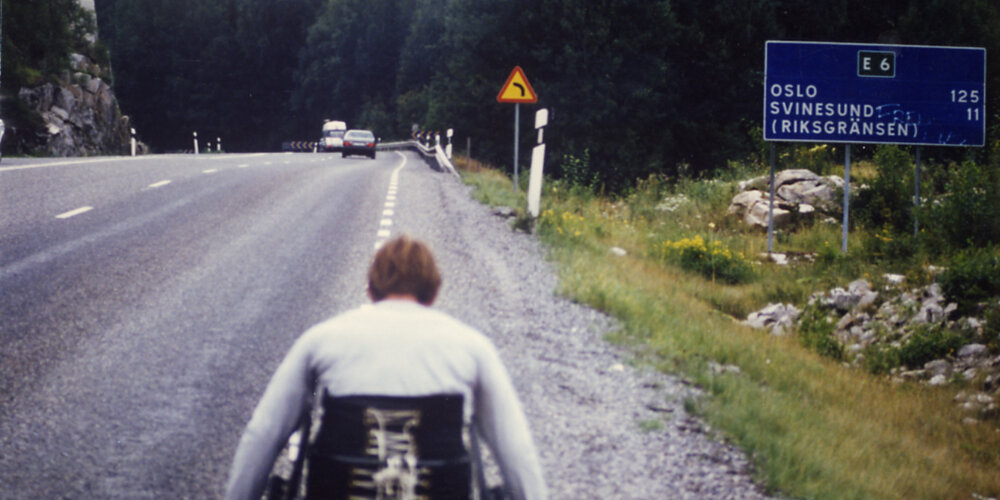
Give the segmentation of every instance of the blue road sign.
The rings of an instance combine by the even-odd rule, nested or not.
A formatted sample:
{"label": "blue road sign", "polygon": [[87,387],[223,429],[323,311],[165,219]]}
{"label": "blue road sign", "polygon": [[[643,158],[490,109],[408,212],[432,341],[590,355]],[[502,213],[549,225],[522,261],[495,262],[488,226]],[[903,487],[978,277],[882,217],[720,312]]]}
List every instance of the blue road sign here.
{"label": "blue road sign", "polygon": [[764,139],[770,141],[869,143],[951,146],[983,146],[985,141],[986,103],[985,71],[986,51],[982,48],[946,47],[768,41],[765,47],[764,117]]}

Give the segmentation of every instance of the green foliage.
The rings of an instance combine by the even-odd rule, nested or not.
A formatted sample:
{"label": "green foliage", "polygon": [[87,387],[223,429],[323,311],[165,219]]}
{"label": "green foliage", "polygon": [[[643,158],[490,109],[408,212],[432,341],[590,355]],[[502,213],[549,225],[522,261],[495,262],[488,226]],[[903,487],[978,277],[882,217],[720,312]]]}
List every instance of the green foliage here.
{"label": "green foliage", "polygon": [[950,167],[944,193],[927,203],[926,216],[927,224],[920,224],[928,233],[928,243],[940,251],[1000,244],[1000,205],[997,201],[997,193],[1000,193],[1000,174],[984,165],[968,160],[959,165]]}
{"label": "green foliage", "polygon": [[584,149],[582,157],[578,157],[571,154],[565,154],[560,168],[562,173],[562,179],[574,187],[588,190],[592,190],[598,183],[598,173],[594,171],[591,165],[589,149]]}
{"label": "green foliage", "polygon": [[15,90],[25,85],[36,85],[47,79],[53,78],[69,67],[69,55],[74,52],[96,56],[87,37],[96,33],[96,24],[93,14],[80,6],[77,0],[12,1],[3,0],[3,62],[4,87]]}
{"label": "green foliage", "polygon": [[753,264],[744,257],[741,253],[733,251],[724,245],[721,241],[713,240],[706,242],[700,235],[692,238],[685,238],[675,241],[666,241],[661,244],[658,251],[660,259],[666,262],[674,263],[687,270],[699,273],[707,278],[730,284],[744,283],[750,280],[754,275]]}
{"label": "green foliage", "polygon": [[958,304],[961,313],[974,313],[978,304],[992,297],[1000,296],[1000,251],[995,247],[990,248],[974,248],[961,251],[954,255],[939,279],[944,295]]}
{"label": "green foliage", "polygon": [[[429,131],[455,127],[458,144],[471,137],[478,158],[494,164],[510,164],[512,106],[495,102],[496,91],[514,65],[523,67],[540,99],[537,106],[522,106],[521,130],[531,130],[531,109],[547,107],[552,115],[546,134],[550,158],[589,156],[582,182],[619,194],[652,175],[703,177],[738,157],[764,164],[767,148],[760,140],[759,119],[764,41],[775,39],[877,40],[888,36],[903,43],[987,47],[988,87],[1000,83],[1000,31],[996,30],[1000,6],[988,0],[969,0],[958,6],[936,0],[872,2],[743,0],[623,0],[615,2],[556,0],[501,2],[486,0],[220,0],[212,2],[185,0],[97,0],[101,38],[111,49],[121,104],[147,138],[162,149],[188,147],[192,130],[225,135],[231,150],[268,149],[283,140],[314,138],[324,118],[341,118],[353,126],[369,126],[388,139],[407,137],[414,122]],[[902,228],[909,213],[893,190],[880,190],[871,207],[870,227]],[[831,149],[805,146],[794,150],[796,163],[822,173],[833,166]],[[46,17],[35,14],[23,28],[44,42],[66,37],[37,28]],[[38,10],[73,0],[7,1],[9,8]],[[525,164],[535,135],[523,132],[520,147]],[[988,109],[1000,108],[1000,93],[990,93]],[[993,128],[987,137],[992,144],[1000,130]],[[6,40],[5,57],[14,49]]]}
{"label": "green foliage", "polygon": [[991,352],[995,353],[1000,352],[1000,303],[993,303],[986,308],[983,314],[983,318],[985,323],[982,338],[983,343],[988,347]]}
{"label": "green foliage", "polygon": [[900,364],[912,368],[921,368],[928,362],[952,354],[960,348],[966,341],[960,334],[939,325],[921,325],[898,350],[898,357]]}
{"label": "green foliage", "polygon": [[[322,122],[292,111],[291,93],[300,83],[295,73],[308,29],[325,0],[222,0],[207,2],[184,0],[96,0],[101,39],[109,46],[115,74],[115,91],[123,111],[132,117],[137,129],[157,149],[190,148],[193,130],[207,138],[222,137],[229,151],[276,149],[283,139],[311,139],[317,136]],[[296,136],[296,127],[303,129],[302,136]]]}
{"label": "green foliage", "polygon": [[834,157],[834,149],[826,144],[818,144],[816,145],[802,145],[791,148],[785,161],[788,168],[800,168],[809,170],[819,175],[830,175],[832,167],[836,165],[836,161]]}
{"label": "green foliage", "polygon": [[863,366],[866,371],[872,374],[879,375],[889,374],[891,370],[901,365],[899,348],[881,343],[874,343],[865,348],[863,355]]}
{"label": "green foliage", "polygon": [[864,239],[864,249],[866,254],[876,259],[884,261],[888,260],[897,262],[904,261],[912,256],[917,249],[917,242],[911,233],[898,232],[891,229],[889,225],[885,225],[880,229],[873,232],[870,237]]}
{"label": "green foliage", "polygon": [[877,147],[874,157],[877,174],[868,189],[860,191],[854,212],[862,223],[869,228],[886,230],[886,234],[900,233],[912,230],[913,225],[911,215],[913,207],[913,161],[911,155],[895,144]]}
{"label": "green foliage", "polygon": [[800,318],[798,332],[800,341],[803,346],[814,350],[820,354],[838,360],[844,359],[843,345],[834,337],[835,324],[824,312],[822,308],[815,305],[811,305],[805,308]]}

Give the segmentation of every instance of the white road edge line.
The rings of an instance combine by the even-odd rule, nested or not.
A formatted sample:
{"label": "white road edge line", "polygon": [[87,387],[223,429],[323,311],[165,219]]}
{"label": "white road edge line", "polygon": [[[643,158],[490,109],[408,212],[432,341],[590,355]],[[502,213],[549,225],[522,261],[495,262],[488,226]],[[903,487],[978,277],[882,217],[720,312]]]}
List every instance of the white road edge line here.
{"label": "white road edge line", "polygon": [[149,185],[148,188],[155,188],[162,187],[171,183],[173,181],[169,180],[163,180]]}
{"label": "white road edge line", "polygon": [[54,216],[58,219],[67,219],[80,214],[85,213],[95,208],[91,206],[84,206],[61,214]]}

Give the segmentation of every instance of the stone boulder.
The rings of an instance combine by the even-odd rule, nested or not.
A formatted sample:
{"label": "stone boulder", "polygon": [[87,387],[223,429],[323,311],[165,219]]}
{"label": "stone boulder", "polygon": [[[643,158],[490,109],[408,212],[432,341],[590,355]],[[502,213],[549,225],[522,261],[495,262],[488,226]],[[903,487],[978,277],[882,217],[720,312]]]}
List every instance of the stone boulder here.
{"label": "stone boulder", "polygon": [[[839,209],[837,198],[837,191],[843,188],[844,180],[836,176],[820,176],[808,170],[802,169],[789,169],[775,174],[774,227],[784,227],[797,218],[810,218],[817,214],[835,215]],[[766,228],[768,224],[768,213],[770,209],[769,184],[769,177],[759,177],[738,183],[741,192],[734,197],[727,211],[732,215],[741,217],[746,224],[758,227]]]}
{"label": "stone boulder", "polygon": [[750,314],[744,322],[748,326],[759,329],[768,329],[774,335],[783,335],[794,327],[801,311],[793,305],[789,304],[780,304],[772,303],[761,310]]}
{"label": "stone boulder", "polygon": [[102,70],[86,56],[74,53],[71,57],[72,72],[67,72],[55,83],[47,83],[34,87],[22,87],[17,97],[42,118],[47,136],[36,154],[51,156],[83,156],[117,154],[124,154],[130,151],[130,119],[122,115],[111,87],[100,77]]}

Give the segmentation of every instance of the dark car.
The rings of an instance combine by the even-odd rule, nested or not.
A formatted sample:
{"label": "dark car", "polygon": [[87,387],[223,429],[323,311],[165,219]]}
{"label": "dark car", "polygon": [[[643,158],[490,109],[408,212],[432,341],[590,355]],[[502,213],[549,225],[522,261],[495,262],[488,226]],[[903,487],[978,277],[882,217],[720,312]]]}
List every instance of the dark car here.
{"label": "dark car", "polygon": [[366,130],[354,129],[346,132],[343,137],[342,153],[342,157],[346,157],[350,155],[363,155],[375,159],[376,155],[376,151],[375,147],[377,141],[375,136],[372,131]]}

